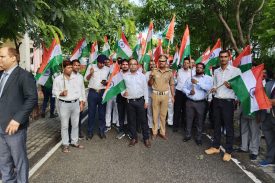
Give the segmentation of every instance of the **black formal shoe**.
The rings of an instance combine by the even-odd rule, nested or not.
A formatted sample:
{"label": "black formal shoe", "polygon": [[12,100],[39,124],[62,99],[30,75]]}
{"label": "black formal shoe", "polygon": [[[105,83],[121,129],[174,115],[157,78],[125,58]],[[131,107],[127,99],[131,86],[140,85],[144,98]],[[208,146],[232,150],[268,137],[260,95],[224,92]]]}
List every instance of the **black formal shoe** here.
{"label": "black formal shoe", "polygon": [[191,137],[186,137],[182,140],[185,142],[189,141],[190,139],[191,141]]}
{"label": "black formal shoe", "polygon": [[151,143],[150,143],[149,139],[145,140],[144,143],[145,147],[150,148],[151,147]]}
{"label": "black formal shoe", "polygon": [[249,157],[251,161],[255,161],[257,159],[257,155],[254,154],[250,154]]}
{"label": "black formal shoe", "polygon": [[83,140],[84,139],[84,135],[80,134],[79,135],[79,140]]}
{"label": "black formal shoe", "polygon": [[93,138],[93,134],[88,134],[88,136],[86,136],[86,140],[91,140]]}
{"label": "black formal shoe", "polygon": [[45,118],[45,113],[41,113],[41,118]]}
{"label": "black formal shoe", "polygon": [[99,133],[99,137],[102,139],[105,138],[106,140],[106,136],[105,133]]}
{"label": "black formal shoe", "polygon": [[173,128],[173,132],[178,132],[178,128]]}
{"label": "black formal shoe", "polygon": [[50,118],[55,118],[59,115],[54,114],[50,114]]}
{"label": "black formal shoe", "polygon": [[238,153],[248,153],[248,151],[245,151],[240,148],[233,150]]}
{"label": "black formal shoe", "polygon": [[195,141],[198,146],[202,145],[202,140],[197,140]]}
{"label": "black formal shoe", "polygon": [[129,145],[127,146],[131,147],[135,146],[136,142],[137,143],[139,142],[135,139],[131,139]]}

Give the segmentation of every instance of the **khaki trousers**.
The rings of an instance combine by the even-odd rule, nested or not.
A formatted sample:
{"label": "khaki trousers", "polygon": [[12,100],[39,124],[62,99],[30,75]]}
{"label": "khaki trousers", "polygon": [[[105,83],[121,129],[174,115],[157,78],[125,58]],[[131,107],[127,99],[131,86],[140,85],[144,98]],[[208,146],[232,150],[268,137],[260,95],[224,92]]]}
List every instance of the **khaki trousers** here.
{"label": "khaki trousers", "polygon": [[152,93],[152,100],[153,118],[153,127],[152,129],[153,135],[157,135],[158,129],[158,121],[160,117],[160,133],[161,135],[165,135],[166,129],[166,117],[168,109],[168,102],[169,96],[167,95],[159,95]]}

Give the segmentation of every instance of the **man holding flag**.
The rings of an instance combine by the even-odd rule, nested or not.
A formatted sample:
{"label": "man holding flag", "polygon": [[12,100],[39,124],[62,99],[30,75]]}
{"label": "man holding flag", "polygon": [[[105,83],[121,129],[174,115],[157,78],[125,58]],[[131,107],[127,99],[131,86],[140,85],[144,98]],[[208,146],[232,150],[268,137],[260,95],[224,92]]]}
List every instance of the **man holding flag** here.
{"label": "man holding flag", "polygon": [[98,115],[99,115],[98,119],[99,123],[99,136],[101,139],[106,138],[105,132],[105,128],[106,124],[105,119],[106,103],[102,105],[102,97],[105,89],[107,85],[107,81],[109,73],[109,68],[104,65],[105,61],[105,60],[109,59],[104,55],[99,55],[97,58],[97,64],[90,64],[87,69],[84,79],[89,82],[88,86],[89,90],[88,99],[88,134],[87,139],[92,139],[93,137],[93,129],[94,131],[95,120],[96,110],[98,110]]}
{"label": "man holding flag", "polygon": [[231,161],[231,154],[233,150],[234,130],[233,122],[234,110],[234,103],[236,98],[235,94],[230,85],[228,81],[229,80],[241,74],[240,69],[229,65],[229,52],[226,50],[222,50],[219,54],[220,63],[220,67],[214,71],[214,87],[211,91],[215,95],[213,99],[213,106],[214,128],[214,141],[211,148],[205,150],[205,154],[216,154],[220,153],[221,133],[221,125],[223,121],[226,131],[226,136],[225,153],[223,157],[223,161]]}

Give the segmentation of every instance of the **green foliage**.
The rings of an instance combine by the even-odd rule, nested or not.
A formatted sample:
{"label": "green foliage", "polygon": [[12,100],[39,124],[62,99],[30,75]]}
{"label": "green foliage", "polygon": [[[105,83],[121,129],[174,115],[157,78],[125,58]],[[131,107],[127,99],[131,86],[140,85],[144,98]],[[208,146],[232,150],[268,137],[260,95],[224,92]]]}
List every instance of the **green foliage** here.
{"label": "green foliage", "polygon": [[[239,32],[237,28],[236,17],[236,6],[237,0],[157,0],[144,0],[144,7],[141,7],[137,13],[137,27],[141,30],[148,26],[148,21],[153,20],[155,31],[162,31],[171,19],[174,13],[176,16],[175,34],[174,45],[171,46],[172,49],[177,43],[179,45],[187,23],[189,25],[191,38],[191,54],[195,59],[199,57],[202,52],[209,46],[213,46],[217,39],[221,38],[224,48],[232,48],[232,43],[226,29],[219,19],[216,13],[221,12],[225,20],[228,24],[236,41],[238,48],[242,48]],[[249,21],[253,14],[259,7],[262,1],[260,0],[242,0],[240,8],[240,21],[246,45],[250,41],[254,52],[258,54],[257,61],[260,62],[268,62],[269,59],[268,67],[275,67],[274,53],[275,33],[275,23],[274,19],[275,11],[275,0],[266,1],[262,10],[255,16],[250,39],[247,39],[247,35],[249,31]]]}

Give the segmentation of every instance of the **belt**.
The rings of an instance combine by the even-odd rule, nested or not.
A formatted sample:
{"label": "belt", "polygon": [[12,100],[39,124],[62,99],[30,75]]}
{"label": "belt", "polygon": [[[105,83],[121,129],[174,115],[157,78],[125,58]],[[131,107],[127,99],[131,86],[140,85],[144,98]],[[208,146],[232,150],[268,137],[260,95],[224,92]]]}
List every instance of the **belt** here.
{"label": "belt", "polygon": [[224,98],[220,98],[214,97],[214,99],[216,99],[226,101],[231,102],[235,101],[235,99],[231,99],[227,98],[228,99]]}
{"label": "belt", "polygon": [[62,102],[67,103],[74,103],[78,101],[78,99],[77,99],[70,101],[65,101],[67,100],[58,99]]}
{"label": "belt", "polygon": [[201,100],[195,100],[188,98],[188,100],[189,100],[196,103],[201,102],[205,102],[206,100],[205,99]]}
{"label": "belt", "polygon": [[96,92],[96,93],[100,93],[100,92],[105,90],[106,89],[101,89],[95,90],[97,89],[90,88],[90,90]]}
{"label": "belt", "polygon": [[139,98],[129,99],[127,99],[127,101],[128,103],[133,101],[137,101],[144,100],[144,97],[143,96]]}
{"label": "belt", "polygon": [[157,95],[168,95],[169,93],[169,91],[160,92],[160,91],[153,90],[152,92]]}

